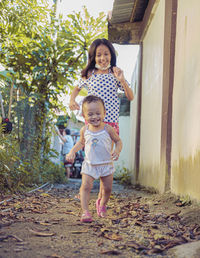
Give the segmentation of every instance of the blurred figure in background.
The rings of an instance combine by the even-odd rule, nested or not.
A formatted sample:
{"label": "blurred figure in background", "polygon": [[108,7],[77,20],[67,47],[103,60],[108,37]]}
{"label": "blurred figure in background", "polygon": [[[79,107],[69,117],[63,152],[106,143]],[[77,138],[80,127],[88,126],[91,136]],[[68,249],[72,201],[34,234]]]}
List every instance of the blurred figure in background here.
{"label": "blurred figure in background", "polygon": [[67,178],[70,178],[71,169],[72,167],[72,163],[71,163],[66,160],[66,156],[70,151],[73,147],[74,146],[74,142],[72,137],[71,134],[70,129],[66,128],[63,132],[63,136],[60,132],[58,128],[56,129],[57,133],[61,140],[63,145],[62,144],[62,148],[61,152],[64,165]]}

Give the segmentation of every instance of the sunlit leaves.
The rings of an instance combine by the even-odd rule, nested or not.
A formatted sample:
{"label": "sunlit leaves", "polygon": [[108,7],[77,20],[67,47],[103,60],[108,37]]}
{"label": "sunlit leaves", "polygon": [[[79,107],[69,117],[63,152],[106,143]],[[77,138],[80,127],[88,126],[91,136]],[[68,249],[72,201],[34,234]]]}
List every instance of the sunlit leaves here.
{"label": "sunlit leaves", "polygon": [[[0,85],[6,106],[8,106],[9,98],[10,81],[15,82],[15,87],[13,96],[12,113],[11,117],[14,125],[14,129],[12,133],[19,140],[22,159],[29,158],[33,164],[30,169],[37,171],[41,169],[39,161],[50,153],[48,142],[51,128],[50,123],[58,110],[62,110],[66,111],[62,101],[59,101],[59,97],[63,94],[69,94],[75,85],[81,71],[85,65],[87,60],[87,51],[92,41],[98,37],[107,37],[107,24],[105,15],[102,13],[98,18],[92,18],[85,7],[81,13],[74,13],[68,16],[65,21],[60,15],[58,18],[55,12],[55,6],[51,8],[48,0],[3,0],[0,3],[0,61],[4,68],[8,71],[7,78],[1,74],[0,78],[6,82],[2,86]],[[86,95],[85,90],[80,93]]]}
{"label": "sunlit leaves", "polygon": [[104,13],[100,13],[99,17],[95,18],[91,16],[90,15],[87,10],[85,6],[82,12],[75,13],[68,15],[69,20],[71,24],[70,25],[70,32],[73,36],[72,38],[72,42],[76,47],[77,51],[76,53],[80,55],[81,53],[82,55],[81,61],[83,62],[83,65],[85,65],[87,60],[87,52],[89,47],[93,41],[97,38],[107,38],[107,30],[106,26],[107,26],[106,16]]}

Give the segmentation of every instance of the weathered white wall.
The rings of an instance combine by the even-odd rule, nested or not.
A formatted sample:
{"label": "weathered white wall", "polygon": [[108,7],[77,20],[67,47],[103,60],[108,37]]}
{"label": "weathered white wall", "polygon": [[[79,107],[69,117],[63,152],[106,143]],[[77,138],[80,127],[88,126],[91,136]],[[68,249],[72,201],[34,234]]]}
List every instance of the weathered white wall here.
{"label": "weathered white wall", "polygon": [[119,161],[114,162],[116,169],[117,167],[116,173],[117,173],[119,169],[123,169],[123,167],[130,169],[129,165],[130,153],[130,116],[120,116],[119,121],[120,138],[121,138],[123,145],[122,152],[121,150],[120,156],[118,160]]}
{"label": "weathered white wall", "polygon": [[162,98],[162,85],[163,63],[164,28],[165,1],[160,0],[158,4],[157,8],[143,42],[143,56],[142,79],[142,101],[141,118],[140,163],[139,183],[145,186],[153,187],[162,192],[164,189],[164,171],[160,171],[160,153],[161,131],[161,120]]}
{"label": "weathered white wall", "polygon": [[132,173],[132,180],[133,184],[137,183],[136,180],[135,162],[136,148],[136,135],[137,119],[138,105],[139,81],[139,63],[140,53],[138,53],[138,56],[134,71],[132,75],[131,83],[131,87],[133,91],[134,95],[134,99],[131,103],[130,108],[130,128],[131,126],[130,135],[130,140],[129,138],[130,146],[130,153],[129,166]]}
{"label": "weathered white wall", "polygon": [[178,1],[177,24],[175,67],[175,72],[173,98],[173,118],[172,123],[173,127],[172,134],[172,167],[171,188],[174,193],[182,195],[190,195],[192,198],[200,200],[200,38],[199,34],[200,20],[199,9],[200,11],[200,0],[183,0]]}

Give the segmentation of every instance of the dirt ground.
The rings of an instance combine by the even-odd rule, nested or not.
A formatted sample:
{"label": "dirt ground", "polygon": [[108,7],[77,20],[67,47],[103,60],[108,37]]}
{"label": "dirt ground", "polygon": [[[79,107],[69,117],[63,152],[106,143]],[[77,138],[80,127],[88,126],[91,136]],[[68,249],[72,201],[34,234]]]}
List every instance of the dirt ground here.
{"label": "dirt ground", "polygon": [[126,187],[114,182],[112,195],[108,205],[108,214],[107,218],[100,218],[96,216],[95,203],[99,186],[99,181],[95,182],[91,196],[90,209],[93,215],[93,223],[80,223],[80,217],[81,213],[79,200],[75,198],[80,186],[81,181],[77,179],[71,179],[69,183],[65,185],[48,186],[45,188],[20,196],[2,196],[0,204],[0,258],[38,258],[89,257],[111,257],[115,256],[122,257],[175,257],[170,251],[172,247],[200,240],[200,206],[196,203],[192,203],[188,200],[181,200],[169,193],[161,195],[140,188],[132,187]]}

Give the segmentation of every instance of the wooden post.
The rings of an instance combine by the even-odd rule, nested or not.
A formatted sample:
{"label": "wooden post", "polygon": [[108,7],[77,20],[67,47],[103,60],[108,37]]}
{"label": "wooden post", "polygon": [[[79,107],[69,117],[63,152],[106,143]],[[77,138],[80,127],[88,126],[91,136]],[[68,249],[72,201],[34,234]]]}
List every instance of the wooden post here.
{"label": "wooden post", "polygon": [[174,73],[175,51],[176,30],[177,8],[177,0],[166,0],[165,3],[165,10],[164,45],[163,70],[163,85],[162,104],[161,139],[161,169],[165,171],[165,191],[170,189],[171,173],[171,159],[172,125],[172,109],[173,101],[172,103],[173,95]]}

